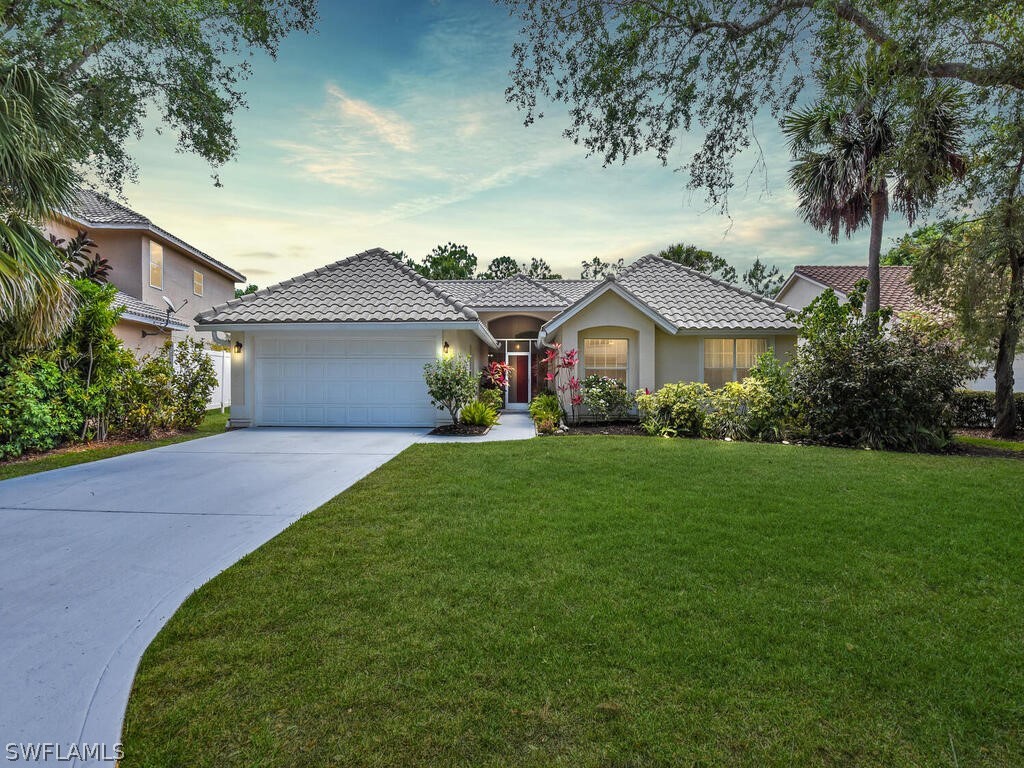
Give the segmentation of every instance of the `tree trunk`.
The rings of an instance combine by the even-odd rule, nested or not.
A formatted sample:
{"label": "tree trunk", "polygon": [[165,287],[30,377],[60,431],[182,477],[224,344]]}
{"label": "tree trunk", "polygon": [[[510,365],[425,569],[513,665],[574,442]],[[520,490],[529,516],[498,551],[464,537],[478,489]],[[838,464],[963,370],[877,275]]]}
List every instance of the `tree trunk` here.
{"label": "tree trunk", "polygon": [[[872,316],[880,310],[880,266],[881,250],[884,222],[888,212],[887,191],[884,186],[872,192],[870,200],[871,214],[867,277],[869,283],[864,304],[864,311],[866,316]],[[871,325],[874,331],[878,332],[877,318],[871,320]]]}
{"label": "tree trunk", "polygon": [[1017,416],[1014,398],[1014,382],[1013,365],[1020,334],[1020,326],[1024,309],[1024,254],[1015,250],[1010,254],[1011,280],[1002,330],[1000,334],[995,369],[995,419],[993,437],[1010,438],[1014,437],[1017,424]]}

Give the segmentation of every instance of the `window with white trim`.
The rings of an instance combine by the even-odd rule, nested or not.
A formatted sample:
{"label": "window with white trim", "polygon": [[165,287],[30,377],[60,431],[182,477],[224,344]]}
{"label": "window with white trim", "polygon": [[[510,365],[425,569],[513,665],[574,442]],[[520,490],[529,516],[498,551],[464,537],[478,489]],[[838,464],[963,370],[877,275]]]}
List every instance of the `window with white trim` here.
{"label": "window with white trim", "polygon": [[704,343],[704,382],[712,388],[718,388],[730,381],[739,381],[746,377],[758,356],[769,350],[769,338],[705,338]]}
{"label": "window with white trim", "polygon": [[628,339],[610,339],[588,338],[583,340],[583,360],[584,376],[596,375],[618,380],[627,383],[628,354]]}
{"label": "window with white trim", "polygon": [[197,296],[203,296],[204,278],[203,273],[198,270],[193,270],[193,293]]}
{"label": "window with white trim", "polygon": [[163,246],[151,240],[149,242],[149,283],[152,288],[163,289]]}

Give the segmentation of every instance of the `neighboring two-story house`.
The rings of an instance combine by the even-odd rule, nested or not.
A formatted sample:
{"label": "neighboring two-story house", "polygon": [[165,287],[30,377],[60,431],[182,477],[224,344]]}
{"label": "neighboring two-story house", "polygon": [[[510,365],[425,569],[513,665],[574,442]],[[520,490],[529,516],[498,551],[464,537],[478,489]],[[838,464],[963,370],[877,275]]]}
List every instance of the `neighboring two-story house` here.
{"label": "neighboring two-story house", "polygon": [[[96,244],[95,251],[110,263],[109,282],[118,288],[116,303],[124,308],[120,321],[114,330],[120,339],[140,356],[154,352],[168,339],[178,340],[190,335],[209,345],[213,341],[210,333],[195,330],[192,318],[197,314],[234,298],[235,284],[246,280],[243,275],[153,223],[149,218],[97,192],[82,189],[78,194],[75,205],[47,224],[46,229],[51,235],[68,240],[84,229]],[[165,297],[172,302],[177,311],[168,318]]]}

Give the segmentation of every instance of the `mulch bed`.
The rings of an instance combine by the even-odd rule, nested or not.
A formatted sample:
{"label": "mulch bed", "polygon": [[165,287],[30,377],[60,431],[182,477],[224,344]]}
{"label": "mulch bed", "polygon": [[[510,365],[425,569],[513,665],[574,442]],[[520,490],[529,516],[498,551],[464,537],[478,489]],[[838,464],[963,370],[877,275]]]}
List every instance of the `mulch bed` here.
{"label": "mulch bed", "polygon": [[428,434],[433,435],[456,436],[478,436],[486,434],[490,431],[490,427],[467,425],[460,424],[456,425],[447,424],[434,429]]}
{"label": "mulch bed", "polygon": [[605,423],[585,423],[567,427],[564,431],[557,432],[554,434],[571,435],[595,434],[612,435],[642,435],[646,434],[636,421],[618,421]]}
{"label": "mulch bed", "polygon": [[[992,429],[957,429],[955,434],[964,436],[984,438],[992,438]],[[1024,442],[1024,432],[1018,431],[1014,438],[998,438],[1002,440],[1007,440],[1015,442]]]}
{"label": "mulch bed", "polygon": [[162,440],[190,433],[182,430],[166,430],[154,429],[149,436],[130,438],[109,438],[105,440],[91,440],[87,442],[76,442],[45,451],[33,452],[27,452],[17,457],[0,460],[0,465],[11,465],[34,461],[43,458],[59,455],[77,453],[102,448],[108,448]]}

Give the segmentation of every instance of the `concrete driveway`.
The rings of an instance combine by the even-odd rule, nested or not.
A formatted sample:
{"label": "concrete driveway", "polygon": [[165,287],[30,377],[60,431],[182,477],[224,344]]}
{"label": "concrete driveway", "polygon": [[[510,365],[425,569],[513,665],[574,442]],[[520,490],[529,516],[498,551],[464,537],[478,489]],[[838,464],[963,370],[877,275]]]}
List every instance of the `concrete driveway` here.
{"label": "concrete driveway", "polygon": [[0,750],[12,743],[61,745],[63,756],[92,744],[104,744],[109,758],[117,741],[134,672],[145,648],[184,599],[200,585],[422,437],[426,430],[284,429],[245,429],[176,445],[0,482]]}

